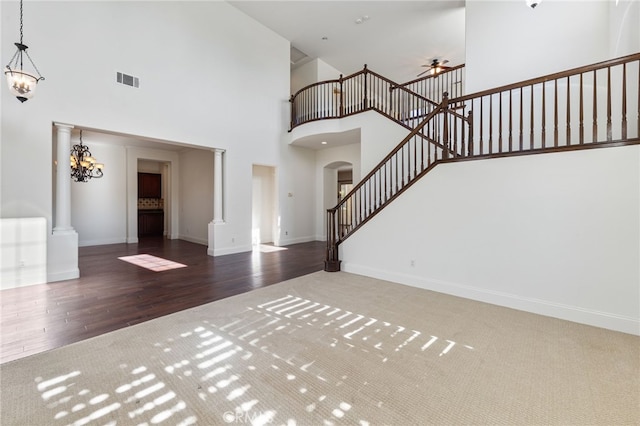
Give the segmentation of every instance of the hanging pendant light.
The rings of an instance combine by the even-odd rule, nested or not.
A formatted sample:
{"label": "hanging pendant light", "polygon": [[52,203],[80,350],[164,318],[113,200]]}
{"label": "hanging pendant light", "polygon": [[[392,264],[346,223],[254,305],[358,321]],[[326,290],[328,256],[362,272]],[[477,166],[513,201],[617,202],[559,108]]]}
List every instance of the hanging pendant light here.
{"label": "hanging pendant light", "polygon": [[[10,92],[19,100],[24,102],[34,96],[37,84],[40,80],[44,80],[27,51],[28,47],[23,42],[23,0],[20,0],[20,43],[14,43],[17,49],[6,68],[5,74]],[[28,59],[35,72],[28,72],[23,69],[23,59],[24,55]]]}
{"label": "hanging pendant light", "polygon": [[104,164],[98,163],[89,150],[87,146],[83,144],[82,137],[82,130],[80,130],[80,143],[72,146],[70,158],[71,168],[71,176],[74,181],[79,182],[87,182],[93,178],[101,178],[103,175]]}

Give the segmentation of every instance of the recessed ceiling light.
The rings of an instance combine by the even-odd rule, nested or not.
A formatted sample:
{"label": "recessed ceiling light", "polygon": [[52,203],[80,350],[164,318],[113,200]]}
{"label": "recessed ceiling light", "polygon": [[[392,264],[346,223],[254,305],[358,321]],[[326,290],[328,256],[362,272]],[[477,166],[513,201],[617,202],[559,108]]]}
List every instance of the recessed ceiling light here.
{"label": "recessed ceiling light", "polygon": [[322,141],[321,144],[323,145],[327,145],[327,142],[326,141]]}
{"label": "recessed ceiling light", "polygon": [[357,24],[361,24],[370,19],[371,18],[367,15],[364,15],[364,16],[356,18],[354,22]]}

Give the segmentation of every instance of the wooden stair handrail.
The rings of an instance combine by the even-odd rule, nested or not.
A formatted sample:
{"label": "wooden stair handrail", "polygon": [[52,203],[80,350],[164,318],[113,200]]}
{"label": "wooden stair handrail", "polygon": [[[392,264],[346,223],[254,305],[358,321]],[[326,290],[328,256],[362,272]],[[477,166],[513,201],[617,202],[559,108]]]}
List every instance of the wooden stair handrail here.
{"label": "wooden stair handrail", "polygon": [[413,130],[385,157],[363,178],[361,179],[359,183],[354,186],[335,207],[327,210],[330,211],[334,211],[340,208],[345,203],[347,199],[355,193],[375,174],[376,170],[382,166],[391,158],[411,139],[419,134],[426,124],[428,122],[436,115],[442,112],[443,109],[442,104],[438,104],[436,108],[428,114],[426,118]]}
{"label": "wooden stair handrail", "polygon": [[470,94],[451,99],[450,102],[455,103],[463,102],[470,99],[511,90],[560,79],[588,72],[595,71],[604,68],[619,65],[636,60],[640,60],[640,52],[622,57],[600,62],[590,65],[575,68],[565,71],[550,74],[540,77],[530,79]]}
{"label": "wooden stair handrail", "polygon": [[[442,103],[423,115],[424,119],[334,207],[327,210],[327,256],[325,262],[325,271],[341,270],[337,247],[402,193],[438,164],[450,162],[617,146],[640,144],[640,53],[626,56],[450,99],[444,96]],[[590,138],[585,137],[585,127],[593,127]],[[522,142],[525,129],[529,140],[527,146]],[[570,127],[578,121],[579,133]],[[551,134],[553,143],[547,144],[547,133]],[[594,89],[583,90],[584,85],[591,84]],[[635,127],[627,128],[632,121],[638,122]],[[567,122],[561,122],[561,115]]]}

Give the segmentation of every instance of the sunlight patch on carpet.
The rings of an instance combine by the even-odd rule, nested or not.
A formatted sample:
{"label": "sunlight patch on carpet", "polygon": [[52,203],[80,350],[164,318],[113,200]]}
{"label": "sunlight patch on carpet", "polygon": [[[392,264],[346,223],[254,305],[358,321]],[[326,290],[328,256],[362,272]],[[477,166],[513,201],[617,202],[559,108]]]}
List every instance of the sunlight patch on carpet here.
{"label": "sunlight patch on carpet", "polygon": [[[370,408],[356,407],[345,389],[363,389],[386,380],[379,377],[382,370],[371,366],[384,364],[394,371],[398,366],[406,367],[408,359],[417,360],[444,356],[461,349],[473,351],[473,347],[437,337],[426,331],[384,320],[314,300],[287,294],[272,297],[247,305],[231,317],[206,317],[183,328],[173,328],[172,333],[148,341],[143,359],[156,362],[122,361],[111,373],[110,384],[92,381],[87,371],[73,370],[69,373],[35,378],[36,388],[57,424],[83,425],[96,421],[104,422],[113,418],[126,419],[134,424],[174,424],[186,426],[196,424],[295,424],[309,416],[321,424],[344,423],[366,425],[376,422]],[[286,391],[287,398],[301,401],[303,405],[292,407],[273,402],[265,393],[264,381],[269,384],[268,394]],[[335,361],[327,362],[319,353],[332,360],[343,360],[356,353],[359,362],[370,366],[363,371]],[[299,350],[305,335],[318,345],[311,351]],[[389,401],[364,392],[381,408]],[[206,407],[206,416],[196,408],[202,404]],[[362,376],[365,371],[376,371],[374,376]]]}
{"label": "sunlight patch on carpet", "polygon": [[146,254],[142,254],[138,255],[128,256],[117,258],[119,259],[132,264],[157,272],[158,272],[186,267],[188,266],[186,265],[150,255]]}
{"label": "sunlight patch on carpet", "polygon": [[[3,424],[59,426],[101,424],[174,425],[275,424],[362,425],[387,424],[638,424],[637,401],[638,354],[636,337],[603,330],[341,272],[331,273],[320,272],[179,312],[48,352],[1,365],[3,395],[0,399]],[[603,338],[615,351],[598,348],[590,354],[586,347]],[[516,403],[522,388],[526,404]]]}

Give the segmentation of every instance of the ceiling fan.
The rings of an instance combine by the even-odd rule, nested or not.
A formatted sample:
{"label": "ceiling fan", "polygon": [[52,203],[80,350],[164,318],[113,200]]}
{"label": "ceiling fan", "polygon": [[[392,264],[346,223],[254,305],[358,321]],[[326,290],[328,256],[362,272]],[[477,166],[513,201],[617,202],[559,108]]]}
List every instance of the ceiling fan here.
{"label": "ceiling fan", "polygon": [[448,60],[439,61],[438,59],[433,59],[431,63],[431,64],[426,65],[426,64],[421,66],[423,67],[427,67],[427,69],[417,75],[418,77],[428,72],[429,72],[433,75],[434,75],[446,69],[451,68],[443,65],[449,62]]}

